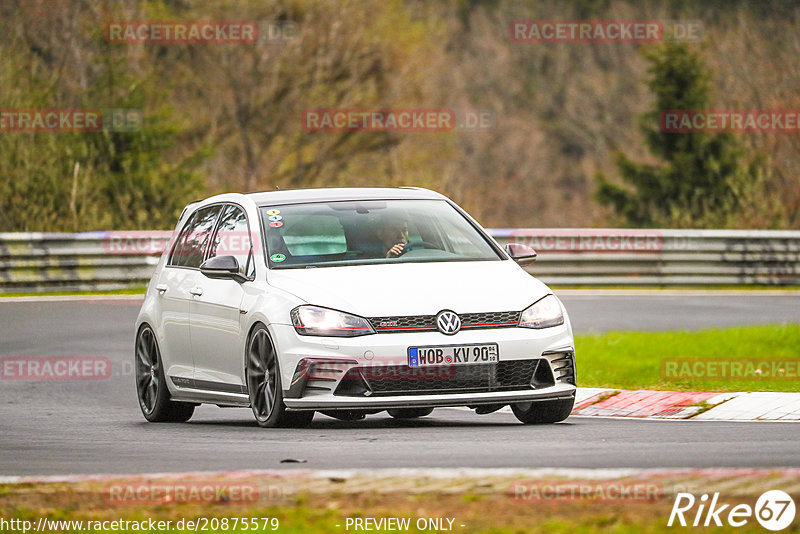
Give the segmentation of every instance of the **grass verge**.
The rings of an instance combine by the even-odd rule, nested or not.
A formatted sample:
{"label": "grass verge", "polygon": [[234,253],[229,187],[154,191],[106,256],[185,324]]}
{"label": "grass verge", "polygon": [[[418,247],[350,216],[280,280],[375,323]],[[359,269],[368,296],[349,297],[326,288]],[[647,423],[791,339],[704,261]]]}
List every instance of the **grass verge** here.
{"label": "grass verge", "polygon": [[[593,533],[675,532],[675,528],[666,526],[677,491],[706,492],[722,487],[724,501],[752,505],[765,487],[784,487],[792,483],[792,476],[765,472],[745,475],[658,475],[651,478],[617,478],[608,480],[516,479],[512,476],[469,479],[465,478],[433,482],[440,489],[424,488],[430,481],[404,476],[367,478],[355,481],[355,488],[347,479],[287,479],[250,477],[222,482],[226,488],[253,484],[281,489],[275,493],[260,491],[258,501],[246,503],[213,498],[204,503],[174,502],[110,504],[106,485],[100,482],[56,483],[31,483],[0,485],[0,518],[15,518],[37,524],[40,518],[61,521],[83,521],[83,525],[61,525],[57,532],[87,532],[87,521],[144,520],[180,522],[197,521],[206,522],[197,531],[220,532],[342,533],[364,531],[351,526],[354,518],[397,518],[409,521],[407,532],[453,531],[466,534],[567,533]],[[257,528],[231,528],[235,518],[257,518]],[[419,518],[436,520],[448,528],[419,528]],[[753,518],[737,532],[764,532]],[[638,488],[654,488],[653,499],[637,499]],[[154,480],[133,483],[150,489]],[[578,487],[589,489],[580,496],[572,490]],[[293,490],[283,491],[287,482],[296,486]],[[164,532],[194,531],[185,527]],[[174,483],[166,480],[163,484],[182,484],[180,476]],[[714,527],[702,530],[710,532],[725,531]],[[132,532],[137,530],[121,528],[114,532]],[[796,523],[786,532],[798,532]],[[219,521],[227,517],[227,528]],[[375,529],[382,532],[398,529]]]}
{"label": "grass verge", "polygon": [[[800,362],[800,324],[785,324],[694,331],[642,332],[612,332],[596,335],[576,335],[576,353],[579,385],[585,387],[605,387],[627,389],[677,390],[696,391],[767,391],[800,392],[798,369]],[[739,362],[742,366],[734,368],[734,362]]]}

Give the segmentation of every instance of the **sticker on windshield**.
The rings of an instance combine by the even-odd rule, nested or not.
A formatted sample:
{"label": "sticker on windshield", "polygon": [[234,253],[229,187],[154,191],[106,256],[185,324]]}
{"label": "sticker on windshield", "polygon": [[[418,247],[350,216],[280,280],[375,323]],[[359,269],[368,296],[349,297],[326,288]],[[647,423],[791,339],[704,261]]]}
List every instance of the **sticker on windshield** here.
{"label": "sticker on windshield", "polygon": [[271,221],[269,224],[270,227],[275,228],[279,228],[283,226],[285,224],[281,221]]}
{"label": "sticker on windshield", "polygon": [[274,215],[278,215],[282,212],[280,210],[276,209],[271,209],[266,212],[266,214],[271,216]]}
{"label": "sticker on windshield", "polygon": [[270,215],[268,218],[268,220],[273,221],[278,221],[282,220],[282,217],[283,216],[275,214],[277,215]]}
{"label": "sticker on windshield", "polygon": [[282,262],[286,259],[285,255],[278,253],[277,253],[270,256],[270,260],[273,262],[278,262],[276,263]]}

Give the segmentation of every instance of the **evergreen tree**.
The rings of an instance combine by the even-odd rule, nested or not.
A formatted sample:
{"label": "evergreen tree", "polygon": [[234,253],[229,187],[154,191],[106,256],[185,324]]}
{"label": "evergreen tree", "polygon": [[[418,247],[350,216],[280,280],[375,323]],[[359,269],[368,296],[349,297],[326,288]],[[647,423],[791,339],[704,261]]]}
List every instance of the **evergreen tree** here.
{"label": "evergreen tree", "polygon": [[608,182],[602,174],[598,175],[599,186],[597,197],[601,203],[612,206],[628,225],[643,227],[723,227],[732,225],[741,209],[748,209],[763,182],[763,166],[759,157],[750,162],[744,161],[745,154],[738,139],[731,133],[667,133],[660,129],[660,114],[667,110],[708,110],[711,103],[710,72],[697,53],[684,44],[670,43],[648,51],[647,58],[651,65],[648,86],[655,96],[654,110],[644,115],[642,125],[648,150],[662,162],[654,165],[634,162],[623,153],[617,154],[616,164],[624,185]]}

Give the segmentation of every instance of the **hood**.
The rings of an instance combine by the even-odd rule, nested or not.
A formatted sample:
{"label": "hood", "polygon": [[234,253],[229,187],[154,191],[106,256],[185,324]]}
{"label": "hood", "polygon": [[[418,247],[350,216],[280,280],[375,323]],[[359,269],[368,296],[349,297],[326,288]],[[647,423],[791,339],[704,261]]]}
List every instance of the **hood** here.
{"label": "hood", "polygon": [[269,270],[268,283],[292,294],[308,303],[331,308],[367,317],[398,315],[433,315],[444,309],[460,313],[507,311],[521,311],[549,292],[547,286],[527,273],[512,260],[497,261],[408,263]]}

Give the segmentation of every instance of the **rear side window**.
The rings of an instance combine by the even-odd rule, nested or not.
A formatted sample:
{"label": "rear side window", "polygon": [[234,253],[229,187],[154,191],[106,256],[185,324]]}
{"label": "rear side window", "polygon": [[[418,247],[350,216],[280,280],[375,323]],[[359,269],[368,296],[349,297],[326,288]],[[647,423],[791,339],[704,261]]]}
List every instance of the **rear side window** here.
{"label": "rear side window", "polygon": [[222,206],[217,205],[201,209],[194,213],[184,227],[177,240],[169,261],[169,266],[199,268],[203,261],[205,253]]}

